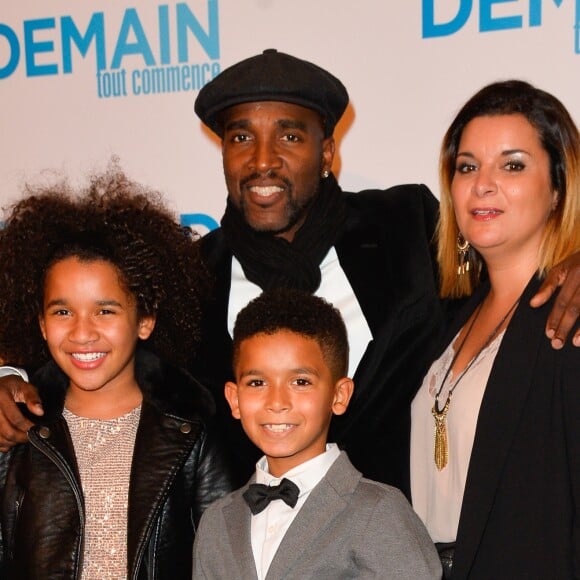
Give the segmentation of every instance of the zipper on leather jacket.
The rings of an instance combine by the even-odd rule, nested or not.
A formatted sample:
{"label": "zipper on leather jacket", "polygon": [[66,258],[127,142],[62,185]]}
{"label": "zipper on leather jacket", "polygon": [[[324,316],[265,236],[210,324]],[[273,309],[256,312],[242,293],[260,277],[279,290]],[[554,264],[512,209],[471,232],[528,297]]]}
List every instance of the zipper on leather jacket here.
{"label": "zipper on leather jacket", "polygon": [[16,529],[19,521],[22,504],[25,494],[24,490],[20,490],[17,498],[14,503],[15,507],[14,524],[12,527],[12,533],[10,538],[5,538],[6,544],[4,548],[5,550],[5,554],[9,554],[9,557],[12,558],[15,550],[16,533]]}
{"label": "zipper on leather jacket", "polygon": [[29,430],[29,440],[32,445],[51,460],[61,471],[72,489],[77,505],[80,522],[80,546],[78,559],[76,565],[75,578],[79,580],[82,567],[82,560],[84,551],[85,529],[84,496],[76,478],[71,468],[58,451],[49,445],[48,441],[40,437],[37,430]]}

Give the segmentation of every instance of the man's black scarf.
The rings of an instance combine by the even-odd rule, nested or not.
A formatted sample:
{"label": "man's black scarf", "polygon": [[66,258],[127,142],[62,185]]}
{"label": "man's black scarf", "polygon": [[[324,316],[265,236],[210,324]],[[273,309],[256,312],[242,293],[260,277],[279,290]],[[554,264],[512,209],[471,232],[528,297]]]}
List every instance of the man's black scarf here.
{"label": "man's black scarf", "polygon": [[321,280],[320,264],[340,234],[346,217],[346,206],[343,194],[332,173],[328,178],[321,180],[319,192],[310,205],[304,224],[297,232],[292,242],[265,232],[256,232],[248,226],[239,210],[228,200],[226,210],[221,221],[221,226],[228,245],[242,266],[246,277],[264,290],[281,287],[303,290],[312,293],[319,287]]}

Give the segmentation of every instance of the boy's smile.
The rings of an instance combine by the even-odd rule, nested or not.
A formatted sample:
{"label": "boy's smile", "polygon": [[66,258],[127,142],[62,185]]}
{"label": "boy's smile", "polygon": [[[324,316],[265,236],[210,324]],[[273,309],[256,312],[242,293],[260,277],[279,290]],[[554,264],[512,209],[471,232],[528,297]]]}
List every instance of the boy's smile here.
{"label": "boy's smile", "polygon": [[335,379],[322,353],[320,346],[315,340],[287,330],[281,330],[271,334],[260,333],[242,341],[235,370],[237,384],[230,382],[226,385],[225,393],[232,410],[233,416],[240,419],[247,436],[266,454],[270,473],[279,477],[294,467],[317,456],[325,451],[330,420],[333,414],[341,414],[346,410],[352,391],[352,381],[347,378]]}

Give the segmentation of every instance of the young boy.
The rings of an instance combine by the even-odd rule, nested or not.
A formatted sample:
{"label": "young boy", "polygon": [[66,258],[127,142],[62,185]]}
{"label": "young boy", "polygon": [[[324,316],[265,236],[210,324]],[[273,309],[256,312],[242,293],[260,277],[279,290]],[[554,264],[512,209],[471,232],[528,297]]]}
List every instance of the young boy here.
{"label": "young boy", "polygon": [[277,290],[265,293],[248,304],[239,314],[234,329],[233,358],[236,381],[226,383],[225,393],[234,417],[240,419],[246,434],[266,455],[257,463],[256,473],[249,484],[212,504],[202,518],[194,546],[194,579],[316,579],[369,578],[418,580],[441,578],[439,558],[425,529],[402,494],[394,488],[365,479],[352,465],[345,453],[326,441],[332,415],[345,414],[353,391],[353,381],[346,377],[348,346],[345,327],[338,310],[320,298],[297,291]]}

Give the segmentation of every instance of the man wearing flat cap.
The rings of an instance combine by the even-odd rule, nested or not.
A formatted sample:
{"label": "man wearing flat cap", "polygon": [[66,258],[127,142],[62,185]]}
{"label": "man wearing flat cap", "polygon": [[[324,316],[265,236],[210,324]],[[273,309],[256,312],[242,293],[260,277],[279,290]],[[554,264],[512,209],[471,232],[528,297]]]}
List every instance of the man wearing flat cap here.
{"label": "man wearing flat cap", "polygon": [[216,279],[213,299],[204,312],[202,347],[193,366],[199,379],[206,382],[216,395],[219,419],[233,451],[241,484],[249,478],[258,455],[229,413],[223,394],[224,381],[230,379],[231,333],[237,312],[263,290],[279,286],[297,288],[320,295],[338,307],[348,328],[350,348],[350,370],[357,388],[346,417],[334,417],[330,438],[346,448],[354,464],[366,476],[407,489],[408,444],[405,435],[411,398],[424,373],[425,354],[441,323],[432,256],[438,202],[424,185],[397,186],[386,191],[342,192],[331,170],[335,151],[333,131],[348,104],[348,92],[338,79],[316,65],[274,50],[267,50],[225,70],[200,91],[194,109],[203,122],[222,139],[223,164],[228,193],[227,206],[219,228],[202,238],[203,251]]}

